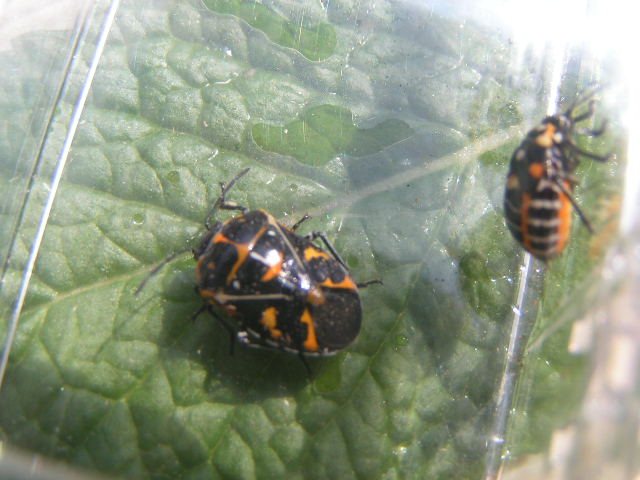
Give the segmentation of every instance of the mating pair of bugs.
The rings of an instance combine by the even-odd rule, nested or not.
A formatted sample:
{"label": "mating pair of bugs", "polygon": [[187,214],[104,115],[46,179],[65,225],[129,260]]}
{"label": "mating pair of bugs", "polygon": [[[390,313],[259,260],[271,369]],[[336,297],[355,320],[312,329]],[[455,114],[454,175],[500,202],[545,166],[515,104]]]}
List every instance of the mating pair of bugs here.
{"label": "mating pair of bugs", "polygon": [[[317,231],[303,237],[297,233],[298,227],[307,219],[306,215],[291,227],[285,226],[264,210],[249,210],[226,200],[227,193],[250,169],[245,169],[227,184],[221,184],[221,193],[205,223],[207,231],[198,248],[193,252],[197,262],[196,271],[197,291],[206,302],[198,313],[207,311],[217,318],[230,335],[232,349],[236,340],[247,345],[278,349],[298,354],[307,368],[305,355],[330,355],[347,346],[356,338],[361,326],[362,309],[358,289],[373,283],[382,283],[378,280],[359,284],[353,280],[346,265],[324,234]],[[577,182],[573,174],[582,156],[603,162],[610,158],[582,150],[575,143],[576,134],[599,136],[604,132],[605,124],[596,130],[578,129],[575,124],[593,117],[595,90],[575,101],[564,113],[549,116],[529,132],[511,158],[504,204],[507,225],[514,237],[533,255],[545,261],[559,254],[568,240],[572,209],[576,210],[584,225],[592,232],[590,224],[572,197],[572,191]],[[210,220],[218,210],[240,211],[239,215],[210,226]],[[176,255],[173,255],[156,267],[142,283],[136,293],[140,291],[148,279]],[[575,117],[575,109],[587,102],[589,110]],[[221,315],[220,310],[236,320],[235,325]],[[320,238],[328,252],[313,242]]]}

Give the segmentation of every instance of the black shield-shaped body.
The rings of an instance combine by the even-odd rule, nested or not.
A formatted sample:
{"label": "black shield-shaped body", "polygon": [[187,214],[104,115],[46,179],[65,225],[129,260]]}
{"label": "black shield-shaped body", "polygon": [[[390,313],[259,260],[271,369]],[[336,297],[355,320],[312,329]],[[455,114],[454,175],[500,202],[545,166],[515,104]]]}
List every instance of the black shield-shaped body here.
{"label": "black shield-shaped body", "polygon": [[264,210],[254,210],[230,219],[213,227],[209,232],[196,253],[198,289],[201,296],[233,317],[238,322],[238,339],[245,343],[313,355],[329,355],[349,345],[356,337],[360,329],[362,312],[357,286],[344,266],[333,257],[306,238],[296,234]]}

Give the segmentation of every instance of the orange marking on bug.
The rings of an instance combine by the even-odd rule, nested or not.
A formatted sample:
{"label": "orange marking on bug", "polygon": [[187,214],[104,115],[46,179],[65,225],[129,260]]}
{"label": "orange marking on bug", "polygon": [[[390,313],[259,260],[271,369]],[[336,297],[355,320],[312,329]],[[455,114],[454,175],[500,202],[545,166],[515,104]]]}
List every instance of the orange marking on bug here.
{"label": "orange marking on bug", "polygon": [[204,289],[199,289],[198,292],[200,296],[206,299],[213,299],[215,295],[212,291]]}
{"label": "orange marking on bug", "polygon": [[226,237],[223,233],[219,232],[213,237],[212,241],[214,244],[219,243],[228,243],[233,244],[236,243]]}
{"label": "orange marking on bug", "polygon": [[199,295],[210,303],[211,303],[222,309],[226,312],[231,315],[237,315],[236,307],[231,304],[225,304],[221,303],[216,297],[217,292],[205,289],[199,288],[198,291]]}
{"label": "orange marking on bug", "polygon": [[269,330],[271,337],[275,339],[279,339],[282,335],[282,331],[276,328],[277,326],[277,309],[274,307],[269,307],[263,311],[261,316],[260,323]]}
{"label": "orange marking on bug", "polygon": [[316,336],[314,323],[311,315],[308,309],[305,309],[300,319],[301,323],[306,323],[308,327],[307,330],[307,335],[306,339],[303,344],[307,351],[318,351],[319,347]]}
{"label": "orange marking on bug", "polygon": [[344,289],[357,290],[357,286],[351,278],[347,276],[340,282],[336,283],[329,278],[319,283],[320,285],[325,286],[331,288],[340,288]]}
{"label": "orange marking on bug", "polygon": [[197,261],[195,275],[196,273],[196,283],[199,285],[202,281],[202,277],[201,273],[202,271],[201,267],[202,263],[202,258],[199,258]]}
{"label": "orange marking on bug", "polygon": [[267,282],[278,276],[282,271],[284,257],[282,253],[278,252],[279,257],[278,261],[271,265],[270,265],[269,269],[265,272],[261,279],[262,282]]}
{"label": "orange marking on bug", "polygon": [[539,162],[534,162],[536,163],[532,163],[529,167],[529,174],[535,179],[540,179],[544,176],[545,170],[545,169],[543,164]]}
{"label": "orange marking on bug", "polygon": [[326,300],[325,296],[319,287],[314,287],[309,290],[306,301],[307,300],[310,304],[315,305],[319,305],[323,304]]}
{"label": "orange marking on bug", "polygon": [[507,189],[512,190],[514,190],[520,188],[520,186],[518,178],[516,174],[513,174],[508,177],[507,182]]}
{"label": "orange marking on bug", "polygon": [[310,246],[305,249],[304,253],[304,257],[307,262],[308,262],[314,258],[330,258],[328,254],[320,249],[316,248]]}
{"label": "orange marking on bug", "polygon": [[523,244],[528,250],[532,250],[532,245],[529,237],[528,230],[528,217],[531,200],[531,194],[523,194],[523,198],[521,210],[521,223],[523,239]]}
{"label": "orange marking on bug", "polygon": [[[556,253],[560,253],[565,248],[570,232],[571,223],[572,205],[568,197],[564,193],[560,193],[559,198],[561,202],[561,206],[558,212],[558,214],[560,221],[558,228],[558,240],[556,248]],[[565,187],[569,192],[571,189],[569,182],[564,182]]]}
{"label": "orange marking on bug", "polygon": [[237,309],[235,305],[228,304],[226,305],[221,305],[220,308],[221,308],[228,314],[232,316],[236,316],[237,314]]}
{"label": "orange marking on bug", "polygon": [[546,123],[546,130],[538,135],[535,139],[535,144],[543,148],[547,148],[551,147],[554,143],[554,136],[556,131],[556,127],[550,123]]}
{"label": "orange marking on bug", "polygon": [[215,235],[213,239],[213,243],[227,243],[233,245],[236,249],[238,258],[227,277],[227,284],[231,284],[240,267],[248,257],[258,239],[263,235],[267,228],[265,224],[250,241],[245,244],[236,242],[230,239],[220,232]]}

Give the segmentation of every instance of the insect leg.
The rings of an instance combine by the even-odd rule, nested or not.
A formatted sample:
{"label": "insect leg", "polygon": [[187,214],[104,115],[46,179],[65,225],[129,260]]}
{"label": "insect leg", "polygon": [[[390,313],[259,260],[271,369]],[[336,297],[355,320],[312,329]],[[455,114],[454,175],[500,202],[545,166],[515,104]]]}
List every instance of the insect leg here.
{"label": "insect leg", "polygon": [[[592,98],[600,91],[602,87],[597,85],[591,87],[591,89],[578,95],[572,102],[569,107],[565,112],[566,116],[572,117],[573,111],[578,107],[588,101],[590,102],[589,111],[591,112],[584,118],[587,118],[593,114],[592,109],[591,103],[593,103]],[[581,117],[573,118],[574,123],[581,121],[577,119]]]}
{"label": "insect leg", "polygon": [[302,362],[306,369],[309,376],[310,378],[312,375],[312,371],[307,361],[307,360],[302,351],[299,351],[298,356]]}
{"label": "insect leg", "polygon": [[312,241],[318,238],[322,240],[322,241],[326,247],[330,252],[335,259],[347,270],[349,270],[345,263],[339,255],[336,250],[323,232],[312,232],[305,237],[311,241]]}
{"label": "insect leg", "polygon": [[602,135],[608,128],[608,121],[605,120],[599,128],[595,129],[588,129],[582,128],[574,130],[577,134],[582,135],[593,137],[596,137]]}
{"label": "insect leg", "polygon": [[572,151],[577,155],[586,157],[596,161],[602,162],[606,162],[611,160],[615,158],[615,154],[611,154],[601,155],[590,152],[583,150],[573,143],[569,141],[567,144]]}
{"label": "insect leg", "polygon": [[[333,246],[324,233],[320,232],[313,232],[306,237],[310,240],[315,240],[316,238],[320,238],[326,247],[337,261],[348,271],[349,271],[348,267],[339,255]],[[377,279],[373,280],[359,283],[356,284],[358,288],[364,288],[370,285],[374,284],[378,284],[383,285],[383,281]]]}
{"label": "insect leg", "polygon": [[221,193],[205,220],[205,226],[209,231],[210,220],[218,209],[227,210],[238,210],[244,213],[248,210],[248,208],[230,203],[226,203],[225,199],[226,195],[239,179],[249,172],[251,168],[246,168],[227,184],[223,182],[220,183]]}
{"label": "insect leg", "polygon": [[230,337],[230,355],[233,355],[236,337],[236,329],[224,318],[209,305],[205,303],[204,307],[199,310],[198,314],[205,310],[219,322],[228,333]]}
{"label": "insect leg", "polygon": [[305,214],[302,218],[295,223],[291,228],[292,231],[296,231],[299,226],[307,220],[311,218],[308,214]]}
{"label": "insect leg", "polygon": [[582,121],[592,117],[594,115],[595,111],[595,102],[594,100],[590,100],[588,104],[588,110],[584,113],[576,117],[573,117],[572,120],[573,123],[578,123]]}
{"label": "insect leg", "polygon": [[207,304],[203,303],[201,307],[192,315],[191,320],[193,322],[204,312],[208,310],[209,306]]}
{"label": "insect leg", "polygon": [[554,182],[567,197],[578,214],[581,220],[589,232],[593,234],[594,232],[591,224],[575,201],[571,193],[567,189],[563,183],[557,179],[553,179]]}

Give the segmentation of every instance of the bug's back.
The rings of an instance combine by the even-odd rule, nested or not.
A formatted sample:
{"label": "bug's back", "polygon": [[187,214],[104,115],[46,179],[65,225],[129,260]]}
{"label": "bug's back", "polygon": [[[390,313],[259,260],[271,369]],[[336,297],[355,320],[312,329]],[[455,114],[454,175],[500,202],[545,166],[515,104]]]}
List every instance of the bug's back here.
{"label": "bug's back", "polygon": [[562,124],[572,124],[563,120],[561,115],[548,117],[539,125],[531,130],[511,158],[504,201],[504,208],[507,226],[516,240],[535,257],[545,261],[561,253],[566,246],[571,226],[572,204],[567,194],[572,192],[574,184],[567,180],[575,168],[575,161],[566,144],[571,134],[570,128],[564,128]]}
{"label": "bug's back", "polygon": [[333,257],[306,238],[296,234],[263,210],[254,210],[230,219],[216,227],[206,239],[199,251],[197,269],[198,288],[201,296],[237,319],[243,340],[248,344],[280,348],[298,353],[327,355],[347,346],[355,339],[360,329],[362,312],[357,286],[346,269]]}

